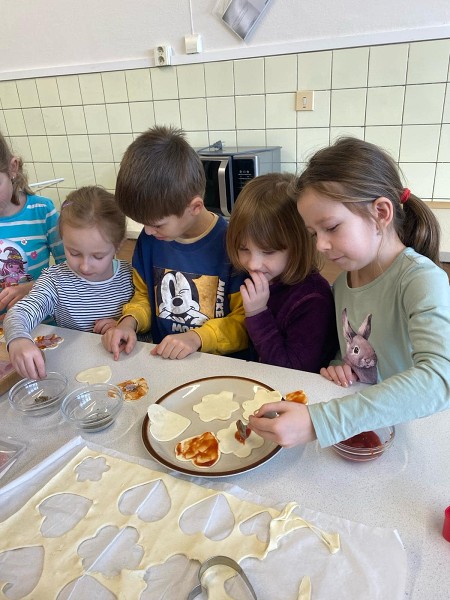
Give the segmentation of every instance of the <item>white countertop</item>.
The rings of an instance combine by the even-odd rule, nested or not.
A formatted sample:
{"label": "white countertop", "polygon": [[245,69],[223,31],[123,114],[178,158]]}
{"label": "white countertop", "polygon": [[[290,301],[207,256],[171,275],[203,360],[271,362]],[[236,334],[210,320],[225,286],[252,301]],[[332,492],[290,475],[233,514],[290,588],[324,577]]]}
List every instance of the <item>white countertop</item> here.
{"label": "white countertop", "polygon": [[[450,411],[396,427],[396,436],[392,447],[379,459],[372,462],[355,464],[344,460],[335,454],[332,448],[321,449],[317,442],[291,449],[284,449],[272,459],[256,469],[226,479],[227,483],[235,484],[256,494],[284,503],[294,500],[309,508],[375,527],[384,527],[397,530],[406,548],[408,573],[405,599],[411,600],[447,600],[450,587],[450,544],[441,536],[445,506],[450,505],[450,456],[449,449]],[[197,353],[181,361],[170,361],[148,355],[151,345],[139,343],[130,356],[122,355],[118,363],[102,348],[100,336],[41,325],[35,333],[57,332],[66,340],[57,349],[46,352],[47,369],[63,372],[68,378],[72,388],[79,387],[74,378],[79,371],[93,366],[110,365],[113,372],[112,383],[143,375],[149,383],[149,394],[138,402],[126,403],[116,423],[110,428],[98,433],[84,434],[85,439],[132,456],[151,459],[142,441],[141,428],[148,405],[178,385],[197,379],[216,375],[248,377],[262,382],[284,393],[297,389],[304,389],[312,403],[349,393],[317,375],[223,357]],[[0,439],[9,436],[26,441],[29,448],[0,480],[1,486],[27,471],[78,434],[59,413],[37,418],[20,416],[9,405],[6,394],[0,400]]]}

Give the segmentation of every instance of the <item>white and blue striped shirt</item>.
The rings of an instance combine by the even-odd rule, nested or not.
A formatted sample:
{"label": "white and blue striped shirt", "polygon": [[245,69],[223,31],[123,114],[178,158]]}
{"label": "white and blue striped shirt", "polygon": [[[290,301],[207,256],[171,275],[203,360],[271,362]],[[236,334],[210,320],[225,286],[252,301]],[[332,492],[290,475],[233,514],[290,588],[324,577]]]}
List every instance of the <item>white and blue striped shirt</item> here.
{"label": "white and blue striped shirt", "polygon": [[31,332],[48,315],[52,315],[58,326],[83,331],[92,332],[95,323],[98,319],[107,318],[119,319],[122,314],[122,306],[132,298],[134,291],[132,280],[132,267],[128,262],[116,259],[113,277],[107,280],[96,282],[88,281],[80,277],[71,270],[66,262],[46,268],[39,277],[28,295],[18,302],[7,312],[4,322],[5,339],[7,343],[16,338],[21,337],[32,339]]}

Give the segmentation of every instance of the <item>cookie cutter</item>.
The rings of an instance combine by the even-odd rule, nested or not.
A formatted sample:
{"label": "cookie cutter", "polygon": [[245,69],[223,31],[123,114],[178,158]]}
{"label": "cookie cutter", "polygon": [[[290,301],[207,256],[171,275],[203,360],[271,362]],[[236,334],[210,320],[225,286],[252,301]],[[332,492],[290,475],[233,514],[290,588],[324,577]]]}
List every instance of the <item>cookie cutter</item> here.
{"label": "cookie cutter", "polygon": [[[229,557],[217,555],[206,560],[200,567],[198,575],[199,581],[200,583],[190,592],[187,600],[194,600],[200,593],[205,592],[207,593],[208,600],[216,600],[213,595],[210,596],[208,592],[211,591],[214,593],[213,589],[208,587],[208,585],[202,581],[207,571],[213,567],[219,565],[224,565],[229,567],[235,571],[241,578],[247,587],[252,596],[253,600],[257,600],[256,594],[252,586],[245,573],[238,563]],[[223,592],[223,587],[221,591]]]}

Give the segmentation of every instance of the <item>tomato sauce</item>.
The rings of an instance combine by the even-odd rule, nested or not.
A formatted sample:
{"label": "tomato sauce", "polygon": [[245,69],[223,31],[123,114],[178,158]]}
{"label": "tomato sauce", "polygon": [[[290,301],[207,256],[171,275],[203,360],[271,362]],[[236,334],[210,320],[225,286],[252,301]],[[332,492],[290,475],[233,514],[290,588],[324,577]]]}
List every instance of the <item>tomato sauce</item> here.
{"label": "tomato sauce", "polygon": [[191,460],[197,467],[209,467],[214,465],[220,458],[219,445],[217,438],[212,432],[206,432],[200,435],[179,442],[176,446],[176,456],[181,457],[185,460]]}
{"label": "tomato sauce", "polygon": [[382,443],[378,435],[373,431],[366,431],[358,434],[348,439],[343,441],[342,443],[353,448],[375,448],[382,445]]}

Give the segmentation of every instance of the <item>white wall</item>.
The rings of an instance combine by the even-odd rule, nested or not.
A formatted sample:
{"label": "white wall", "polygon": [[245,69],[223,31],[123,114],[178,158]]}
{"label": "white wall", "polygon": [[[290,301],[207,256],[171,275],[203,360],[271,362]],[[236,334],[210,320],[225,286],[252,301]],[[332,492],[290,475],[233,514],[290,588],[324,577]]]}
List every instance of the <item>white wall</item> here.
{"label": "white wall", "polygon": [[359,0],[272,0],[262,19],[247,42],[243,42],[218,19],[215,10],[224,3],[220,0],[191,0],[195,32],[203,34],[204,52],[199,55],[186,55],[184,51],[184,35],[192,33],[188,0],[39,0],[3,0],[0,45],[1,66],[0,79],[8,79],[153,66],[153,48],[161,43],[171,45],[174,50],[174,64],[262,55],[374,44],[450,37],[450,1],[443,0],[394,0],[363,1]]}

